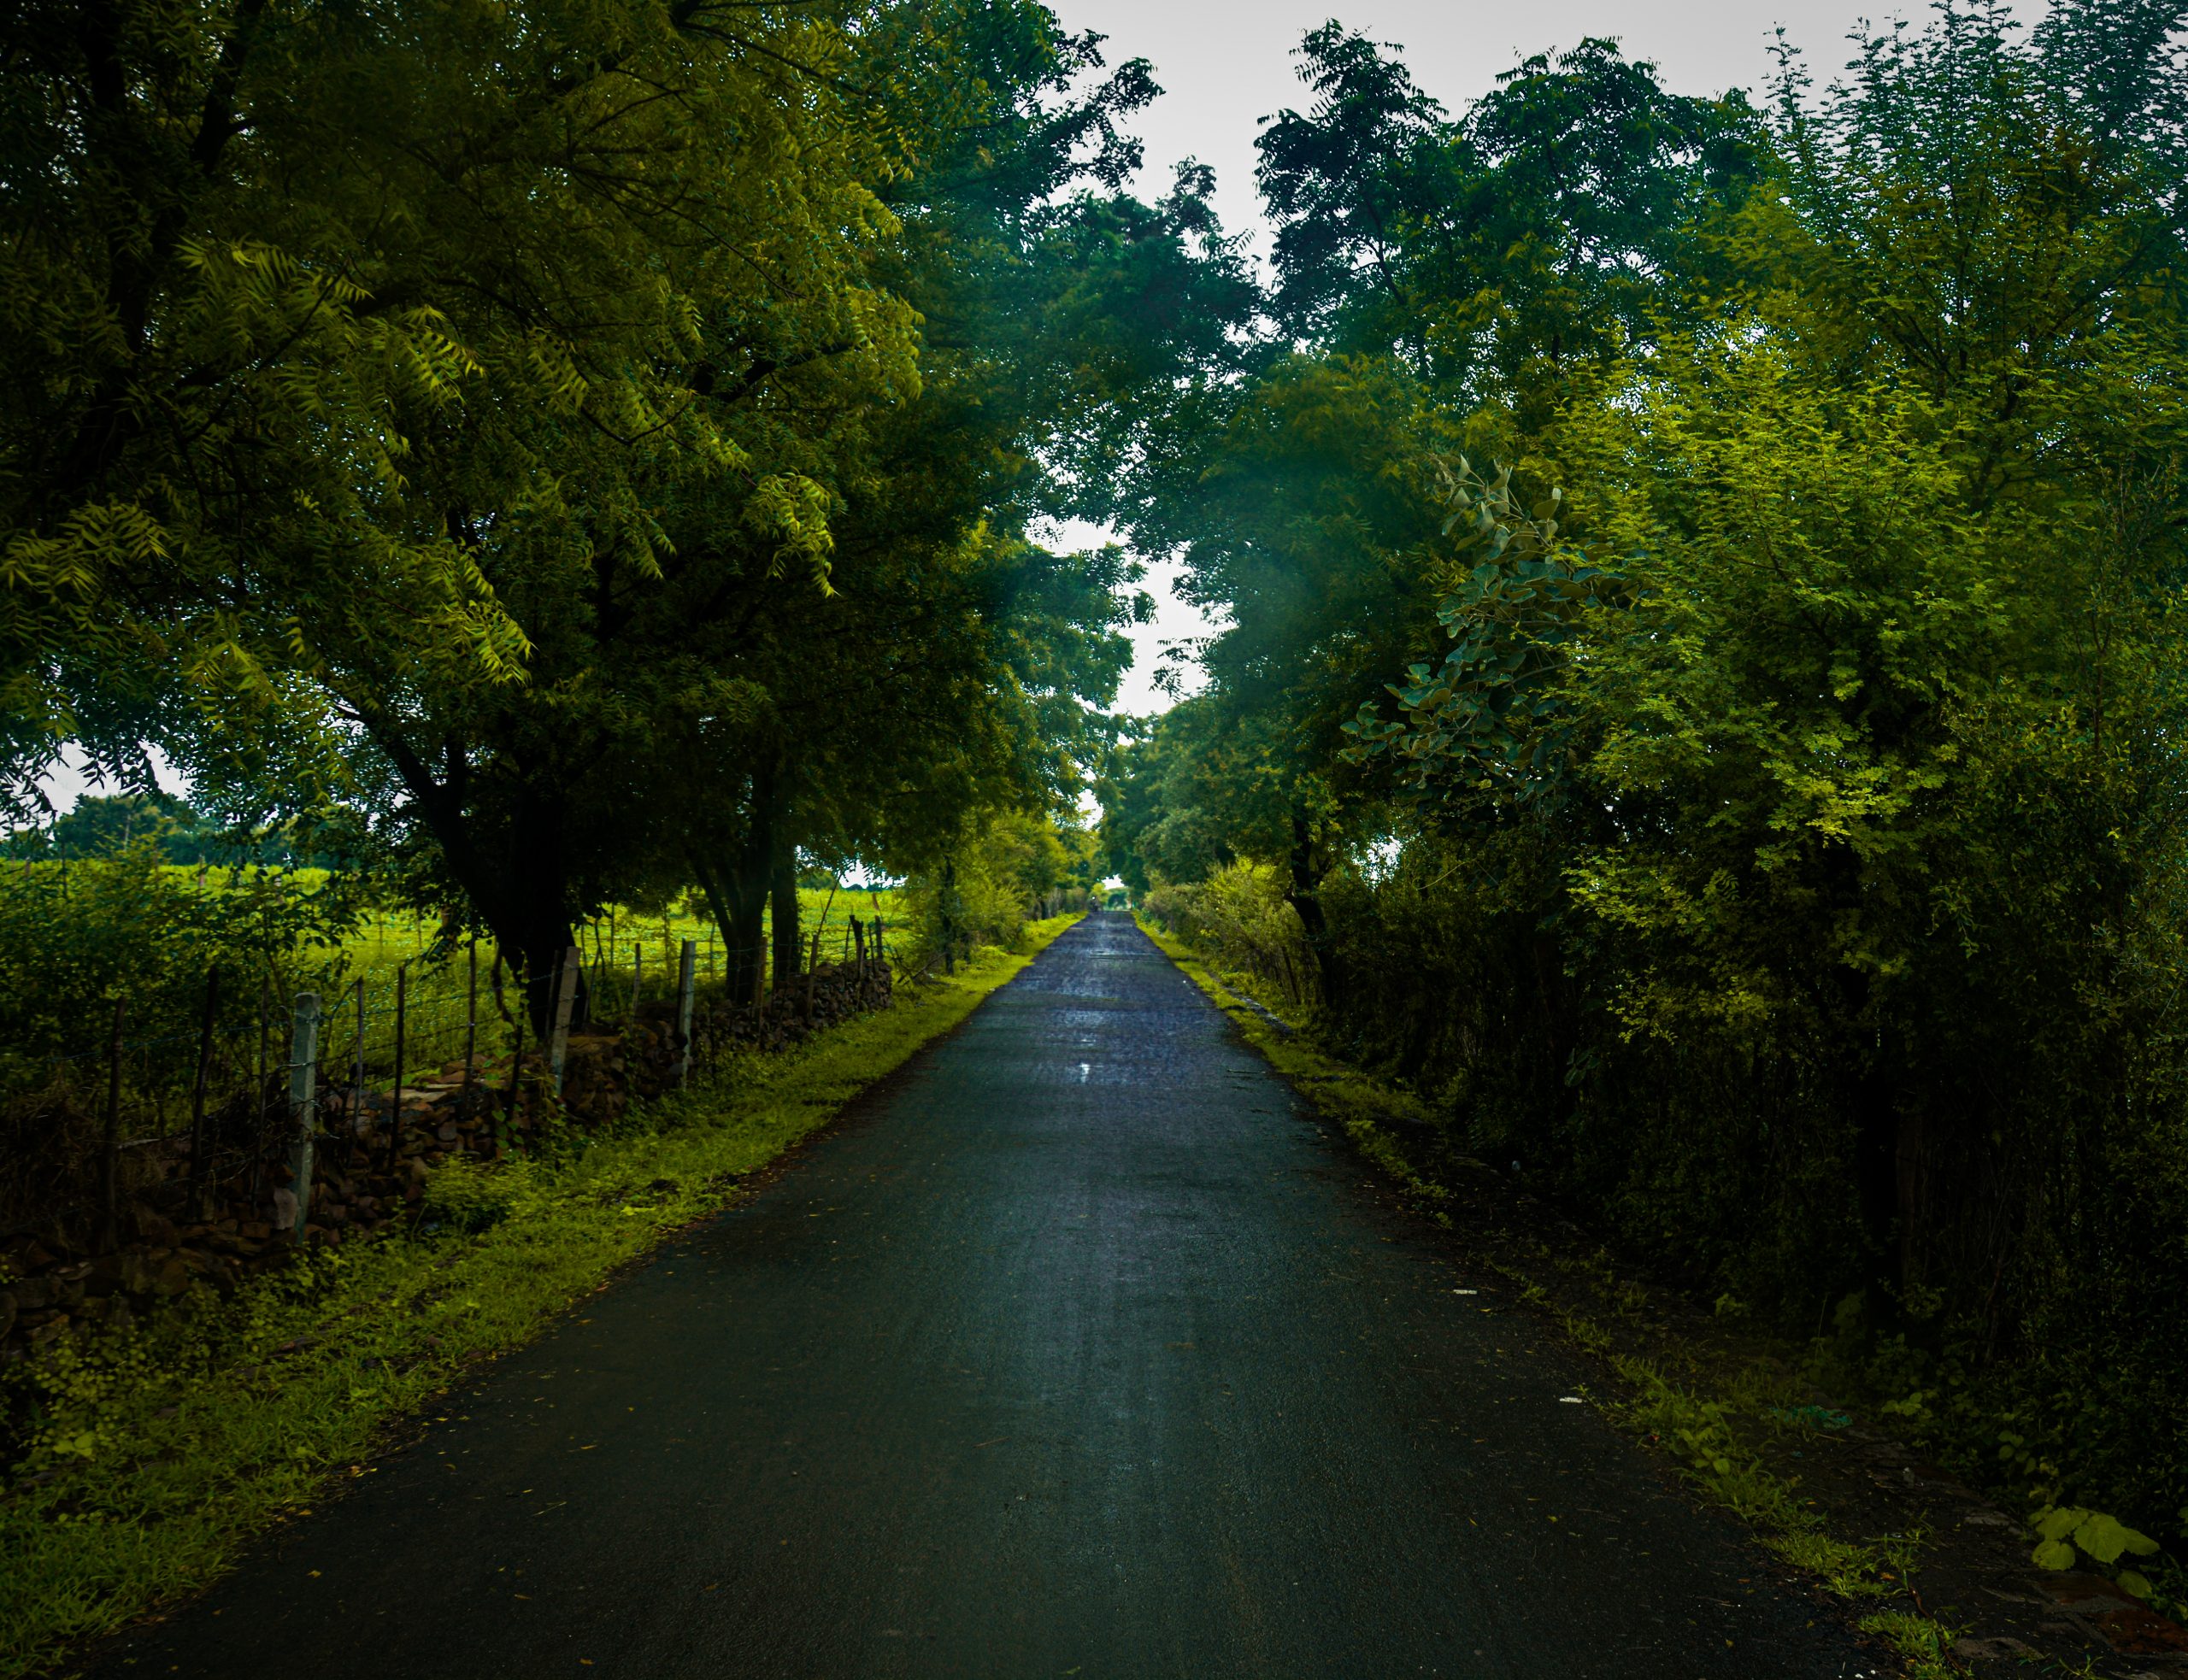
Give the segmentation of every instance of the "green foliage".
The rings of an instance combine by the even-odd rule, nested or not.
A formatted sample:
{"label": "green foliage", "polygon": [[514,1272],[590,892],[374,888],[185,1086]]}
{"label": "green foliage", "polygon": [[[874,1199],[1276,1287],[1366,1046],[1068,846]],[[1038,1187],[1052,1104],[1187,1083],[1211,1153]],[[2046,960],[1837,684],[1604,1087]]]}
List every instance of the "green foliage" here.
{"label": "green foliage", "polygon": [[11,401],[0,442],[0,780],[17,800],[68,737],[126,788],[148,785],[147,742],[162,747],[215,815],[238,830],[345,813],[345,855],[387,868],[541,973],[596,908],[703,888],[749,964],[773,877],[808,860],[907,871],[933,857],[973,811],[1069,800],[1129,652],[1120,629],[1148,610],[1121,551],[1054,555],[1026,537],[1033,520],[1074,514],[1138,436],[1132,405],[1221,366],[1253,289],[1208,208],[1212,178],[1191,170],[1153,204],[1120,192],[1138,152],[1118,125],[1157,91],[1141,62],[1115,68],[1038,3],[731,6],[612,0],[304,11],[188,3],[33,7],[11,25],[1,159],[0,338]]}
{"label": "green foliage", "polygon": [[1086,902],[1088,871],[1076,865],[1087,849],[1087,837],[1050,819],[1023,812],[1006,812],[991,816],[909,883],[904,902],[909,919],[896,955],[901,966],[924,973],[968,958],[983,945],[1013,952],[1022,948],[1025,925],[1042,914],[1044,902],[1067,896],[1082,909]]}
{"label": "green foliage", "polygon": [[1415,788],[1457,790],[1456,796],[1525,804],[1560,784],[1572,752],[1572,713],[1554,690],[1571,642],[1591,606],[1632,603],[1639,586],[1556,545],[1562,492],[1555,490],[1528,514],[1517,508],[1509,466],[1485,482],[1462,455],[1456,474],[1439,464],[1448,507],[1444,535],[1465,526],[1452,565],[1462,578],[1437,604],[1436,619],[1455,643],[1438,669],[1415,663],[1406,684],[1391,688],[1406,720],[1384,723],[1371,702],[1344,730],[1356,739],[1344,756],[1358,764],[1386,755],[1403,761]]}
{"label": "green foliage", "polygon": [[2110,1571],[2117,1566],[2114,1577],[2122,1588],[2138,1598],[2150,1599],[2153,1589],[2150,1579],[2137,1567],[2123,1565],[2123,1558],[2146,1559],[2154,1557],[2162,1550],[2156,1540],[2124,1525],[2109,1514],[2081,1507],[2054,1506],[2036,1512],[2029,1520],[2038,1541],[2031,1560],[2040,1568],[2055,1571],[2073,1569],[2083,1556]]}
{"label": "green foliage", "polygon": [[148,837],[104,860],[68,864],[7,863],[0,872],[0,1084],[13,1092],[50,1075],[51,1058],[102,1056],[115,999],[126,1002],[130,1040],[194,1036],[202,1013],[208,972],[219,966],[229,996],[253,999],[267,985],[280,995],[313,984],[339,984],[342,945],[360,909],[356,896],[338,882],[308,890],[279,877],[253,872],[234,886],[201,891],[189,875],[166,866],[157,841]]}
{"label": "green foliage", "polygon": [[1204,880],[1185,885],[1166,884],[1147,892],[1140,906],[1143,915],[1195,949],[1223,973],[1291,1008],[1310,1007],[1318,1001],[1314,990],[1315,962],[1297,912],[1285,899],[1281,882],[1268,866],[1237,862],[1212,872]]}

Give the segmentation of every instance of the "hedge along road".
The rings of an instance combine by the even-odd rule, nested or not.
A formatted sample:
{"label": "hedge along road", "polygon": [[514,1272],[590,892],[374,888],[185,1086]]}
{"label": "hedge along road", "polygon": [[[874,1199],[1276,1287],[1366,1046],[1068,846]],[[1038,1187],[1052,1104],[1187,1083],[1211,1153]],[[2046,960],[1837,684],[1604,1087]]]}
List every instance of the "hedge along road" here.
{"label": "hedge along road", "polygon": [[1429,1228],[1379,1201],[1362,1169],[1125,915],[1093,915],[750,1200],[689,1235],[451,1400],[440,1423],[342,1501],[283,1531],[199,1603],[108,1648],[101,1673],[348,1677],[1594,1677],[1793,1680],[1862,1674],[1870,1663],[1848,1631],[1722,1519],[1691,1506],[1574,1391],[1578,1357],[1454,1269]]}

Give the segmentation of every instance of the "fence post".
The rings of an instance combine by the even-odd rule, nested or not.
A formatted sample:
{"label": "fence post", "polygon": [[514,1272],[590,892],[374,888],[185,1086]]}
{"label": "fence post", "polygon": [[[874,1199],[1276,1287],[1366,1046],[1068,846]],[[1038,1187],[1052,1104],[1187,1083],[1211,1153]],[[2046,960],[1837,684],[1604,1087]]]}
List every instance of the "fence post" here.
{"label": "fence post", "polygon": [[474,932],[469,942],[468,1002],[463,1078],[459,1105],[462,1115],[468,1121],[473,1112],[478,1010],[478,966],[477,937]]}
{"label": "fence post", "polygon": [[629,1011],[626,1019],[626,1026],[634,1025],[638,1019],[643,970],[644,949],[643,941],[633,941],[633,974]]}
{"label": "fence post", "polygon": [[115,999],[109,1055],[109,1075],[101,1157],[101,1247],[109,1250],[120,1246],[118,1195],[121,1062],[126,1005],[121,998]]}
{"label": "fence post", "polygon": [[216,965],[209,970],[198,1055],[192,1093],[191,1141],[191,1172],[187,1197],[188,1216],[192,1222],[204,1219],[210,1162],[210,1143],[206,1135],[205,1110],[215,1030],[219,993],[219,972]]}
{"label": "fence post", "polygon": [[254,1201],[262,1188],[262,1160],[268,1106],[266,1090],[269,1073],[270,1031],[273,990],[269,980],[261,982],[256,1088],[254,1097],[256,1113],[252,1195]]}
{"label": "fence post", "polygon": [[292,1231],[294,1241],[303,1242],[309,1216],[314,1166],[316,1121],[315,1082],[321,999],[315,993],[297,993],[293,1004],[289,1095],[294,1132],[290,1155],[292,1189],[297,1207]]}
{"label": "fence post", "polygon": [[391,1093],[385,1170],[392,1173],[399,1158],[406,1052],[407,1004],[407,961],[398,964],[396,977],[394,1061],[394,1081]]}
{"label": "fence post", "polygon": [[564,952],[557,976],[550,1052],[550,1068],[554,1092],[559,1100],[562,1088],[570,1016],[580,955],[573,945]]}
{"label": "fence post", "polygon": [[803,1024],[809,1030],[812,1025],[821,938],[821,931],[816,929],[812,937],[811,949],[806,971],[803,1004]]}
{"label": "fence post", "polygon": [[518,1124],[525,1025],[528,1014],[528,983],[519,972],[515,962],[511,962],[511,974],[518,990],[519,1005],[512,1021],[513,1038],[509,1075],[506,1100],[505,1129],[514,1132]]}
{"label": "fence post", "polygon": [[350,1137],[344,1147],[345,1166],[352,1158],[356,1142],[364,1133],[366,1096],[366,1042],[367,1016],[364,978],[361,976],[353,983],[356,1000],[356,1034],[353,1093],[350,1115]]}
{"label": "fence post", "polygon": [[679,1084],[688,1084],[692,1062],[691,1038],[695,995],[697,945],[695,938],[681,942],[677,1019],[680,1055]]}

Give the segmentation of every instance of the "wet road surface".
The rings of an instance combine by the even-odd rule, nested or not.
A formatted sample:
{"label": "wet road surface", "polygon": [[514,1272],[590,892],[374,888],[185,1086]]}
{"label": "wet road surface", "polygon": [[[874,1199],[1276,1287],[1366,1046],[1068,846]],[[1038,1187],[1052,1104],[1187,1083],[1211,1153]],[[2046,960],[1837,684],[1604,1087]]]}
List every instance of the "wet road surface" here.
{"label": "wet road surface", "polygon": [[197,1605],[113,1648],[98,1672],[403,1680],[508,1676],[820,1677],[1491,1677],[1788,1680],[1861,1674],[1868,1663],[1840,1628],[1722,1519],[1691,1507],[1574,1392],[1585,1367],[1492,1287],[1456,1271],[1430,1230],[1398,1211],[1125,915],[1092,916],[751,1201],[688,1236],[455,1397],[441,1424],[344,1499],[279,1534]]}

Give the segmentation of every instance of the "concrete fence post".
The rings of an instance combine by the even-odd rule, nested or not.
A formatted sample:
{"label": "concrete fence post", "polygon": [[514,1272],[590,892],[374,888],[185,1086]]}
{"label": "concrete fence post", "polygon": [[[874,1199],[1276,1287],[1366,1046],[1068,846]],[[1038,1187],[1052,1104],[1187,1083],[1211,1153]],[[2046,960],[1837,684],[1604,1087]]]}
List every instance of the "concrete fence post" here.
{"label": "concrete fence post", "polygon": [[299,1242],[303,1241],[309,1216],[315,1158],[316,1121],[315,1081],[321,999],[315,993],[297,993],[293,1003],[289,1088],[292,1137],[290,1160],[292,1192],[297,1202],[291,1236]]}
{"label": "concrete fence post", "polygon": [[562,1094],[572,1007],[581,955],[575,946],[567,949],[559,965],[550,1045],[550,1068],[553,1090],[558,1099]]}

